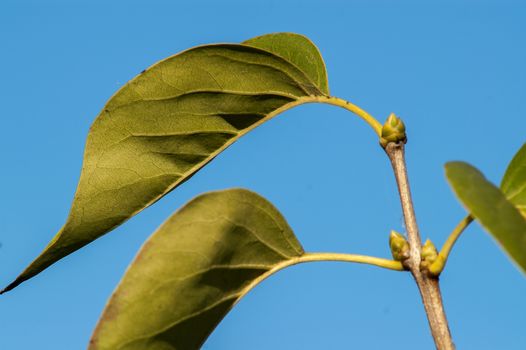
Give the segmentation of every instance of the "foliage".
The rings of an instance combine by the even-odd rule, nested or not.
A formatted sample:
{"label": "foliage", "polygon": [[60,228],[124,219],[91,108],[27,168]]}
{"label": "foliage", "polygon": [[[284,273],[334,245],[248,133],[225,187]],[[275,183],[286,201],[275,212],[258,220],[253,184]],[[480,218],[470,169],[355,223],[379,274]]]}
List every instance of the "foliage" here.
{"label": "foliage", "polygon": [[[393,114],[383,126],[366,112],[349,102],[329,95],[327,74],[323,60],[316,46],[304,36],[288,33],[276,33],[253,38],[241,44],[220,44],[195,47],[155,64],[130,81],[109,100],[91,127],[86,144],[82,171],[74,201],[66,223],[44,250],[2,293],[10,290],[39,273],[57,261],[112,230],[180,185],[240,137],[280,113],[301,104],[316,102],[337,105],[358,115],[372,127],[396,168],[400,164],[393,152],[402,152],[406,139],[404,123]],[[290,265],[308,261],[336,260],[371,264],[395,270],[423,273],[422,281],[438,285],[438,280],[454,242],[474,217],[487,229],[522,270],[526,270],[526,144],[511,162],[499,188],[489,183],[479,171],[463,161],[446,164],[446,175],[454,191],[470,213],[468,218],[461,222],[440,253],[430,240],[421,247],[411,247],[403,235],[392,231],[390,244],[394,260],[337,253],[306,253],[277,209],[257,194],[240,189],[208,193],[195,198],[170,218],[143,246],[107,305],[91,340],[89,349],[198,349],[223,317],[241,298],[266,277]],[[415,266],[413,251],[421,258],[421,266]],[[408,202],[400,185],[403,206]]]}
{"label": "foliage", "polygon": [[178,349],[191,349],[198,348],[232,306],[261,280],[276,270],[292,263],[305,252],[283,217],[270,203],[256,194],[246,190],[234,189],[225,191],[208,193],[195,198],[174,215],[146,242],[111,299],[94,334],[90,349],[153,349],[171,346]]}
{"label": "foliage", "polygon": [[467,163],[461,162],[453,162],[446,164],[446,174],[456,194],[472,215],[479,220],[484,227],[491,233],[502,247],[524,272],[526,268],[526,185],[526,143],[519,151],[510,164],[504,176],[500,189],[485,179],[482,173]]}

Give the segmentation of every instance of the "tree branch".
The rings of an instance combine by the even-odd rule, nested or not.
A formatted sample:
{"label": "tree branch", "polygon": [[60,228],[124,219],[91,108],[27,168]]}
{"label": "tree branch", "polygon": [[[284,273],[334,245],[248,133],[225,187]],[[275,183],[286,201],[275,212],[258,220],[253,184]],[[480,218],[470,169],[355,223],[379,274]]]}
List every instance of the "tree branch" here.
{"label": "tree branch", "polygon": [[398,188],[405,221],[410,249],[409,259],[404,260],[404,266],[412,273],[420,292],[436,347],[440,350],[451,350],[455,349],[451,336],[448,325],[442,301],[438,278],[422,273],[420,266],[421,259],[420,250],[422,245],[414,211],[406,168],[404,149],[404,142],[389,142],[384,148],[391,162],[394,172]]}

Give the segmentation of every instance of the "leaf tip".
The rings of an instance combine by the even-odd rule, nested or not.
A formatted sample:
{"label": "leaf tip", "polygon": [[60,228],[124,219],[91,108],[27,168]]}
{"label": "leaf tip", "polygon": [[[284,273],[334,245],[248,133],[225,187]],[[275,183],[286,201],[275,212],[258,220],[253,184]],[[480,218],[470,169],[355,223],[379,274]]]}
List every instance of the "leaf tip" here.
{"label": "leaf tip", "polygon": [[42,269],[38,270],[34,270],[34,263],[39,260],[37,259],[32,263],[19,275],[9,284],[4,288],[5,289],[0,290],[0,295],[10,291],[29,279],[33,277],[37,274],[42,271]]}
{"label": "leaf tip", "polygon": [[4,289],[0,290],[0,295],[1,295],[13,289],[21,283],[23,281],[19,281],[18,277],[17,279],[5,287]]}
{"label": "leaf tip", "polygon": [[466,162],[462,161],[448,161],[450,162],[446,162],[444,166],[446,176],[451,182],[451,177],[456,175],[460,173],[464,173],[467,171],[473,171],[473,170],[482,175],[478,169],[477,169],[470,164]]}

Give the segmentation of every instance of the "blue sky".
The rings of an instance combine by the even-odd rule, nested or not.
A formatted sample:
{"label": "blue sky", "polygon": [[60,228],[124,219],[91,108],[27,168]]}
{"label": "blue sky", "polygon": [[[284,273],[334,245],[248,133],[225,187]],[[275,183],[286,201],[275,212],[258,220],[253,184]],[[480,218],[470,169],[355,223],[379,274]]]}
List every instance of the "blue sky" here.
{"label": "blue sky", "polygon": [[[106,101],[125,82],[156,61],[195,45],[218,42],[238,42],[264,33],[286,31],[305,34],[318,45],[327,65],[331,94],[355,102],[383,121],[393,111],[405,120],[408,132],[407,159],[421,234],[441,246],[450,231],[465,214],[445,182],[442,165],[449,160],[467,160],[482,170],[492,181],[499,182],[509,160],[525,140],[526,120],[526,2],[517,1],[278,1],[45,1],[4,0],[0,5],[1,85],[0,190],[0,285],[7,285],[41,250],[65,220],[79,176],[83,148],[88,128]],[[331,106],[304,105],[283,114],[241,139],[189,181],[127,223],[0,298],[0,349],[84,349],[104,304],[143,241],[176,209],[201,192],[243,186],[264,195],[280,209],[307,250],[355,253],[389,257],[387,242],[389,229],[403,230],[401,211],[389,163],[369,127],[349,113]],[[338,263],[320,263],[297,266],[273,276],[253,291],[228,315],[205,344],[204,349],[431,349],[433,345],[417,290],[409,275],[366,266]],[[526,345],[526,280],[487,234],[475,223],[460,239],[440,280],[452,334],[459,349],[524,349]]]}

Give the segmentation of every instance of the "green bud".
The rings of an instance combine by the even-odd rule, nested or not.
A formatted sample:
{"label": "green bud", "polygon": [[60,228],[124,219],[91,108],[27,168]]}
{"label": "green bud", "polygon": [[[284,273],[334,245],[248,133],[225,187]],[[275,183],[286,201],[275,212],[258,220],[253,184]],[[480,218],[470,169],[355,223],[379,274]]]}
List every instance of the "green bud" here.
{"label": "green bud", "polygon": [[399,261],[403,261],[409,258],[409,253],[410,249],[409,244],[403,235],[393,230],[392,230],[389,237],[389,243],[392,255],[394,260]]}
{"label": "green bud", "polygon": [[427,268],[428,274],[435,277],[440,275],[443,270],[445,266],[446,261],[444,257],[440,254],[438,254],[438,256],[434,262],[430,265]]}
{"label": "green bud", "polygon": [[405,126],[402,120],[393,113],[391,113],[382,127],[381,134],[380,143],[384,149],[388,143],[392,142],[396,143],[401,142],[405,143],[407,139],[405,131]]}
{"label": "green bud", "polygon": [[429,270],[429,266],[435,262],[437,260],[438,256],[438,252],[435,246],[432,242],[431,240],[427,239],[424,245],[422,246],[421,251],[421,262],[420,266],[422,271],[423,270],[427,271]]}

